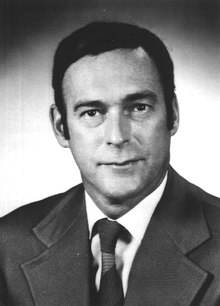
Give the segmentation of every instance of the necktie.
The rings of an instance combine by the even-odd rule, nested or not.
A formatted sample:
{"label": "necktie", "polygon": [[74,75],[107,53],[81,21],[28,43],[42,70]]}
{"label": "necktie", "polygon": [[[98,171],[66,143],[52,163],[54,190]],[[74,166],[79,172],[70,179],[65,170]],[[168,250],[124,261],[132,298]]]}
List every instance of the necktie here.
{"label": "necktie", "polygon": [[117,240],[122,229],[121,225],[115,221],[111,221],[107,219],[100,219],[96,224],[97,228],[100,238],[101,249],[102,259],[102,264],[101,279],[100,286],[98,294],[99,306],[119,306],[123,305],[124,298],[122,284],[121,280],[116,268],[115,259],[115,249]]}

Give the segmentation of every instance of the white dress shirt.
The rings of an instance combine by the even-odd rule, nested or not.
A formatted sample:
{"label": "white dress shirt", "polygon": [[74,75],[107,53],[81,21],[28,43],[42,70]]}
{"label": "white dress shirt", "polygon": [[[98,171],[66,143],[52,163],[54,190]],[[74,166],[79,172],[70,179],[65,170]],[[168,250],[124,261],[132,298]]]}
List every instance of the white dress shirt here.
{"label": "white dress shirt", "polygon": [[[128,243],[120,239],[119,238],[116,245],[115,256],[117,269],[121,277],[124,294],[126,294],[128,284],[128,280],[133,260],[142,240],[153,213],[157,205],[161,198],[164,191],[167,179],[167,174],[164,179],[157,189],[155,190],[138,204],[125,214],[121,217],[117,219],[118,224],[119,223],[127,229],[131,236],[130,242]],[[86,191],[85,193],[86,205],[90,238],[91,240],[92,231],[94,224],[99,220],[107,217],[103,213],[95,204]],[[92,253],[94,260],[94,265],[97,269],[95,281],[97,290],[99,289],[101,274],[101,256],[99,236],[97,233],[92,239],[91,248]]]}

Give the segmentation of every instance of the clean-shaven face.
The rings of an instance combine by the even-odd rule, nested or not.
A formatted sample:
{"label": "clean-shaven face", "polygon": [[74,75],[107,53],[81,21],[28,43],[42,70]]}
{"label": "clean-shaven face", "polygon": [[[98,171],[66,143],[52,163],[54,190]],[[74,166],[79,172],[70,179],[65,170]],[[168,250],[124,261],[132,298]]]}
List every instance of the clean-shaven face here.
{"label": "clean-shaven face", "polygon": [[63,83],[64,98],[67,111],[67,121],[70,137],[68,145],[80,170],[84,186],[100,208],[105,212],[105,204],[110,215],[114,215],[114,208],[118,215],[122,214],[133,207],[139,201],[154,190],[161,182],[165,174],[169,161],[170,137],[176,132],[167,130],[167,116],[163,90],[157,69],[154,63],[141,47],[134,50],[122,49],[106,52],[96,56],[86,56],[71,65],[67,70],[64,76]]}

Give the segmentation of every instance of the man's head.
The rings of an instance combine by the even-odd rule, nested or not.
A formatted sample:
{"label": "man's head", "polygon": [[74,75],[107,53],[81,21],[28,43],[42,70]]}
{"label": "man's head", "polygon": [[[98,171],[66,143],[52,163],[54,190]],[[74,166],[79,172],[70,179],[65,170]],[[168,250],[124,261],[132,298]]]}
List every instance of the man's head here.
{"label": "man's head", "polygon": [[174,97],[174,92],[175,88],[174,79],[173,64],[169,54],[163,42],[154,34],[146,29],[131,24],[112,22],[93,22],[69,35],[69,36],[62,40],[58,47],[54,58],[53,77],[52,85],[53,83],[55,102],[62,116],[65,136],[68,140],[69,136],[68,127],[66,121],[66,108],[63,97],[63,90],[62,85],[64,75],[69,66],[83,57],[89,55],[97,55],[109,51],[120,49],[135,49],[141,46],[154,62],[158,70],[164,93],[167,113],[167,125],[170,130],[173,126],[173,116],[172,101]]}
{"label": "man's head", "polygon": [[[161,41],[152,34],[135,26],[113,23],[93,23],[71,35],[59,45],[55,58],[53,81],[56,104],[51,107],[51,118],[56,137],[63,147],[69,147],[80,170],[83,182],[86,189],[95,202],[106,215],[116,218],[127,212],[159,185],[164,177],[169,163],[170,138],[178,129],[178,110],[174,92],[173,71],[173,66],[168,53]],[[76,40],[81,43],[76,44]]]}

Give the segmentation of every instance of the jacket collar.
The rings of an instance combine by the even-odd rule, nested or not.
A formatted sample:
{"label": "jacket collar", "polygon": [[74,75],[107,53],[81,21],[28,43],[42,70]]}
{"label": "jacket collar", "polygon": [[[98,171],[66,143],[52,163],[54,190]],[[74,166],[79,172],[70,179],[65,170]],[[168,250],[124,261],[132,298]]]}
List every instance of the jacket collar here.
{"label": "jacket collar", "polygon": [[[170,167],[167,185],[163,196],[154,213],[132,266],[127,297],[125,301],[125,306],[133,306],[144,301],[144,304],[163,305],[189,305],[207,279],[208,274],[189,259],[188,254],[197,248],[208,239],[210,235],[199,200],[192,186],[177,174],[174,170]],[[34,227],[33,232],[47,248],[43,253],[22,265],[36,305],[58,306],[65,305],[89,305],[90,295],[89,291],[90,273],[90,248],[88,228],[83,189],[82,185],[69,191],[47,217]]]}
{"label": "jacket collar", "polygon": [[62,199],[49,214],[49,215],[33,228],[33,231],[39,240],[44,243],[46,247],[45,251],[22,265],[23,270],[30,288],[34,301],[34,305],[45,305],[49,306],[62,305],[80,305],[85,306],[89,305],[90,295],[90,243],[88,237],[88,229],[86,212],[84,200],[84,194],[82,184],[66,193]]}
{"label": "jacket collar", "polygon": [[[211,237],[206,223],[200,203],[192,186],[182,178],[170,167],[167,185],[164,194],[153,215],[141,245],[137,253],[131,269],[128,291],[125,302],[125,306],[140,305],[145,304],[162,306],[163,305],[190,305],[200,291],[203,285],[208,284],[208,273],[201,268],[187,256]],[[138,298],[139,302],[136,302]]]}
{"label": "jacket collar", "polygon": [[187,254],[211,237],[210,232],[205,219],[203,211],[197,191],[194,185],[190,184],[170,167],[169,169],[168,180],[163,197],[162,198],[155,213],[161,220],[165,229],[183,254]]}
{"label": "jacket collar", "polygon": [[80,187],[69,190],[66,194],[51,212],[38,224],[32,229],[35,234],[48,248],[55,244],[71,228],[77,220],[77,218],[80,213],[84,208],[84,196],[82,184],[78,186]]}
{"label": "jacket collar", "polygon": [[[177,245],[184,254],[186,254],[201,244],[211,236],[205,220],[202,208],[196,193],[193,189],[193,186],[175,172],[170,166],[169,171],[167,184],[163,195],[154,214],[160,216],[160,217],[167,231]],[[76,188],[71,189],[50,214],[32,229],[39,239],[49,248],[61,239],[65,234],[76,222],[82,210],[85,210],[84,189],[82,185],[80,185]]]}

